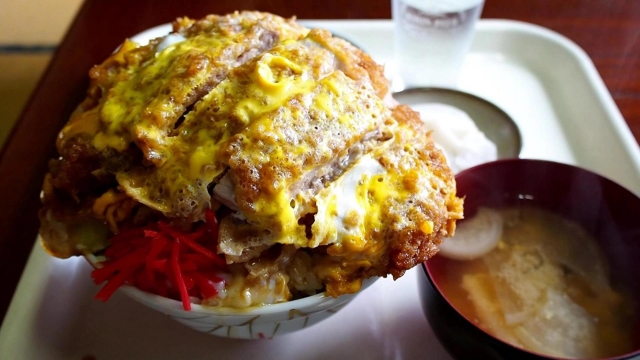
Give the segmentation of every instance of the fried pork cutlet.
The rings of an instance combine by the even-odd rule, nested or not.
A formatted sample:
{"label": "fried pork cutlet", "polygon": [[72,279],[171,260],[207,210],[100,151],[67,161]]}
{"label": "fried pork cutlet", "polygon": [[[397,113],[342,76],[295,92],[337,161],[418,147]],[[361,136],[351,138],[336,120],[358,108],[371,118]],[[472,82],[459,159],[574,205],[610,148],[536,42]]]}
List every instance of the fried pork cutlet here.
{"label": "fried pork cutlet", "polygon": [[[321,29],[308,30],[291,21],[266,13],[246,12],[210,17],[200,20],[180,19],[174,23],[174,33],[140,47],[127,40],[116,54],[90,71],[92,82],[86,98],[61,132],[57,146],[61,159],[53,160],[43,188],[42,233],[44,246],[55,256],[64,257],[93,252],[110,245],[107,238],[123,229],[162,218],[183,229],[204,218],[205,209],[215,209],[220,219],[218,251],[229,263],[243,266],[247,279],[277,273],[293,292],[311,293],[325,289],[331,296],[357,291],[363,278],[390,275],[400,277],[404,271],[434,255],[442,238],[451,235],[462,212],[462,200],[456,197],[454,176],[415,112],[401,104],[390,109],[383,101],[389,89],[381,67],[361,50]],[[101,235],[86,241],[87,232]]]}

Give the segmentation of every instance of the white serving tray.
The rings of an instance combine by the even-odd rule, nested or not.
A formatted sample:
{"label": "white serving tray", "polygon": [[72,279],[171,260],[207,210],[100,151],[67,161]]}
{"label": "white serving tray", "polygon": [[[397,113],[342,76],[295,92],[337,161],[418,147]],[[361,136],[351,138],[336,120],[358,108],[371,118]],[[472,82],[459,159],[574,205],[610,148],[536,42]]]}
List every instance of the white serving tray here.
{"label": "white serving tray", "polygon": [[[272,340],[256,341],[228,340],[200,333],[183,326],[119,293],[105,304],[92,299],[99,288],[90,281],[90,266],[81,259],[60,260],[49,257],[36,243],[0,331],[0,359],[82,359],[91,355],[96,359],[224,359],[451,359],[435,338],[422,312],[416,285],[418,278],[424,276],[421,268],[417,267],[395,282],[390,279],[379,280],[333,317],[308,329]],[[579,165],[604,175],[622,184],[636,193],[640,193],[640,150],[591,61],[585,53],[571,41],[547,29],[519,22],[500,20],[480,20],[471,53],[465,62],[459,88],[493,102],[514,118],[521,130],[523,138],[522,157],[544,159]],[[307,21],[306,25],[326,28],[353,41],[370,53],[378,61],[385,64],[389,75],[393,74],[393,37],[391,20],[376,21]],[[160,35],[168,30],[165,25],[146,34]]]}

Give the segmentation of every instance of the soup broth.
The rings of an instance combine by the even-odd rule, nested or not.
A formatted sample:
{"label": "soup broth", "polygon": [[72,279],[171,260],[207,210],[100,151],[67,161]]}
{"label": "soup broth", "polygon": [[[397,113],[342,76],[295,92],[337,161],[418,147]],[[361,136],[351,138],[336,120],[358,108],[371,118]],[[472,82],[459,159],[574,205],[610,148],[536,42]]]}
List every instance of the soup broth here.
{"label": "soup broth", "polygon": [[501,239],[496,248],[482,258],[470,261],[439,260],[446,261],[447,265],[437,282],[443,293],[457,310],[484,330],[502,340],[535,352],[551,356],[570,358],[588,358],[621,355],[633,349],[630,333],[635,321],[631,296],[613,287],[609,280],[609,270],[605,259],[594,238],[576,224],[549,212],[531,206],[498,210],[504,225]]}

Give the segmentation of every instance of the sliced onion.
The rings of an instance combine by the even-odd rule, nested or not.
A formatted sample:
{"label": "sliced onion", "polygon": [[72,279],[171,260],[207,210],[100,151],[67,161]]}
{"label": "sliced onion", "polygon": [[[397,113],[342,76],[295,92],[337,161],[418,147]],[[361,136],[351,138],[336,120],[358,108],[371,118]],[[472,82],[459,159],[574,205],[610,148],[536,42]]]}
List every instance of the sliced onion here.
{"label": "sliced onion", "polygon": [[454,236],[445,240],[440,246],[440,254],[448,258],[456,260],[471,260],[479,258],[488,253],[496,247],[502,235],[503,227],[502,217],[497,211],[486,208],[479,208],[475,216],[460,223],[457,227]]}

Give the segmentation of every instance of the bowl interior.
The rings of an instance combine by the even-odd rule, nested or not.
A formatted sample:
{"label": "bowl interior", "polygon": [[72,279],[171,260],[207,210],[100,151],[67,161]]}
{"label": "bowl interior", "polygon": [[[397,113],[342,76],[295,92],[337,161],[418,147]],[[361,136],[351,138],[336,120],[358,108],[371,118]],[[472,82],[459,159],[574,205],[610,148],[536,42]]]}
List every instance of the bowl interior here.
{"label": "bowl interior", "polygon": [[[635,331],[632,335],[636,352],[640,354],[640,271],[636,271],[640,256],[640,199],[632,193],[606,178],[576,167],[547,161],[511,159],[498,161],[477,166],[460,173],[456,178],[458,195],[465,197],[464,213],[467,218],[472,217],[480,206],[496,208],[519,206],[524,203],[548,210],[576,222],[593,235],[609,262],[611,273],[611,283],[625,289],[632,296],[635,307]],[[425,268],[434,285],[447,301],[451,304],[439,283],[450,261],[439,256],[425,263]]]}

